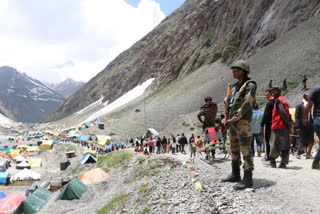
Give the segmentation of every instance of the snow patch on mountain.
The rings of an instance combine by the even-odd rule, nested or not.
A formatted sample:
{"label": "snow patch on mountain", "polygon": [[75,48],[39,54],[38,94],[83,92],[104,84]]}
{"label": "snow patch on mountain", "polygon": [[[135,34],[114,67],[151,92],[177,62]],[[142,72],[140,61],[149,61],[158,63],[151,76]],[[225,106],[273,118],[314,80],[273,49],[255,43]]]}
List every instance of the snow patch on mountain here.
{"label": "snow patch on mountain", "polygon": [[15,122],[10,119],[6,117],[2,114],[0,112],[0,124],[3,125],[13,124]]}
{"label": "snow patch on mountain", "polygon": [[126,104],[135,99],[143,94],[147,87],[151,85],[151,84],[155,78],[150,78],[152,79],[149,79],[140,85],[137,86],[120,97],[110,104],[108,106],[108,101],[107,101],[103,104],[106,105],[105,107],[98,111],[93,114],[84,121],[85,122],[91,121],[112,111]]}
{"label": "snow patch on mountain", "polygon": [[102,96],[100,99],[84,108],[74,114],[81,114],[89,111],[97,107],[102,104],[102,101],[104,97]]}

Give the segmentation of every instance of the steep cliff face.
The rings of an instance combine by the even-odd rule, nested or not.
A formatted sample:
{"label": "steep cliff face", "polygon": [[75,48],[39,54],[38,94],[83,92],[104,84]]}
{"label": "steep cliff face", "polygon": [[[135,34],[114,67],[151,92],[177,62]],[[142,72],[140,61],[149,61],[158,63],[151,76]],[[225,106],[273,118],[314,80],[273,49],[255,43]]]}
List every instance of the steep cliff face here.
{"label": "steep cliff face", "polygon": [[263,0],[250,1],[242,0],[237,1],[229,0],[188,0],[185,4],[164,20],[160,25],[130,48],[121,54],[114,60],[101,72],[64,102],[51,118],[60,118],[76,111],[103,97],[105,101],[109,100],[111,102],[140,83],[151,77],[155,77],[154,90],[168,82],[180,78],[193,71],[203,66],[219,60],[224,63],[228,63],[237,58],[247,58],[274,41],[282,35],[317,13],[320,8],[320,1],[316,0],[293,1]]}

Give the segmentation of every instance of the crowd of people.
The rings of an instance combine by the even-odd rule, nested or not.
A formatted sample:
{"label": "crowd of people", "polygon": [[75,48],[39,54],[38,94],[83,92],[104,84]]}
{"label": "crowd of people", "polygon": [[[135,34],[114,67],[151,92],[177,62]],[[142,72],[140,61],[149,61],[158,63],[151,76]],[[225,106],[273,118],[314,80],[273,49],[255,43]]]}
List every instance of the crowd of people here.
{"label": "crowd of people", "polygon": [[173,155],[177,153],[186,154],[190,152],[190,157],[195,157],[200,154],[200,150],[204,145],[204,140],[199,136],[195,137],[193,133],[188,139],[183,132],[182,134],[172,135],[169,137],[164,136],[160,137],[152,137],[148,138],[138,137],[134,140],[132,138],[129,142],[134,146],[136,152],[142,152],[147,155],[153,154],[173,154]]}
{"label": "crowd of people", "polygon": [[[272,86],[272,81],[269,82],[269,89],[265,90],[267,101],[265,105],[264,112],[260,112],[256,100],[257,83],[249,78],[250,70],[249,64],[243,60],[238,60],[233,63],[231,67],[233,76],[237,81],[232,87],[230,96],[225,99],[228,113],[225,125],[229,130],[229,136],[232,162],[231,163],[232,169],[231,174],[226,177],[221,179],[222,182],[237,182],[233,189],[240,190],[253,186],[252,173],[254,168],[253,157],[255,153],[255,146],[254,142],[256,142],[258,156],[260,156],[263,149],[265,149],[264,161],[270,161],[270,167],[277,168],[276,159],[280,156],[280,163],[278,167],[285,169],[289,163],[289,152],[295,150],[295,145],[298,144],[296,151],[297,158],[301,158],[302,147],[306,147],[306,158],[312,158],[311,151],[314,144],[314,132],[320,139],[320,85],[311,89],[310,94],[304,94],[301,103],[295,107],[295,123],[289,110],[289,105],[286,99],[281,95],[282,89],[287,90],[287,83],[285,79],[281,88]],[[312,169],[318,169],[320,158],[320,146],[312,164]],[[242,153],[244,174],[242,180],[240,175],[241,155]],[[307,90],[306,83],[308,79],[304,75],[303,84],[303,90]],[[264,144],[260,143],[263,136],[264,138]]]}

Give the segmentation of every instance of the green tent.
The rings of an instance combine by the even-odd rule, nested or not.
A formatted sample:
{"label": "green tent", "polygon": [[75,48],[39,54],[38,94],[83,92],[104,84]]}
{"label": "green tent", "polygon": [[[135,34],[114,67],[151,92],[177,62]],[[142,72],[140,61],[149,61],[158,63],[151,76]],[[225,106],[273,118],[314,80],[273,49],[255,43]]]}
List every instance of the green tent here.
{"label": "green tent", "polygon": [[0,148],[0,153],[4,152],[8,152],[6,153],[10,154],[10,148]]}
{"label": "green tent", "polygon": [[66,185],[65,185],[63,189],[56,199],[57,200],[67,200],[80,199],[83,193],[85,193],[87,190],[87,186],[83,183],[77,178],[74,178],[73,180]]}
{"label": "green tent", "polygon": [[33,214],[39,211],[44,205],[48,200],[52,194],[51,192],[46,189],[39,187],[36,191],[24,200],[16,210],[14,213],[15,214],[22,214],[20,213],[29,214]]}

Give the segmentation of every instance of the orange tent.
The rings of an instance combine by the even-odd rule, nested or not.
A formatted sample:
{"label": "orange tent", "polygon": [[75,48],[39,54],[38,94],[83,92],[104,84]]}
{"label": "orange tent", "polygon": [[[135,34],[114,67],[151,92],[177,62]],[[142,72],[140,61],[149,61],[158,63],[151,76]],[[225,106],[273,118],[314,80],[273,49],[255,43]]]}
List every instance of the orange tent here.
{"label": "orange tent", "polygon": [[0,157],[5,158],[9,158],[8,154],[6,153],[0,153]]}
{"label": "orange tent", "polygon": [[30,157],[31,156],[27,153],[26,153],[22,155],[26,158]]}
{"label": "orange tent", "polygon": [[19,194],[13,194],[1,199],[0,200],[0,214],[9,213],[10,213],[16,209],[21,203],[25,198],[25,197]]}
{"label": "orange tent", "polygon": [[10,154],[11,158],[13,159],[19,155],[17,154]]}
{"label": "orange tent", "polygon": [[98,168],[97,168],[83,173],[82,174],[79,179],[81,181],[85,184],[91,184],[95,183],[100,182],[111,176],[103,170],[104,169]]}

